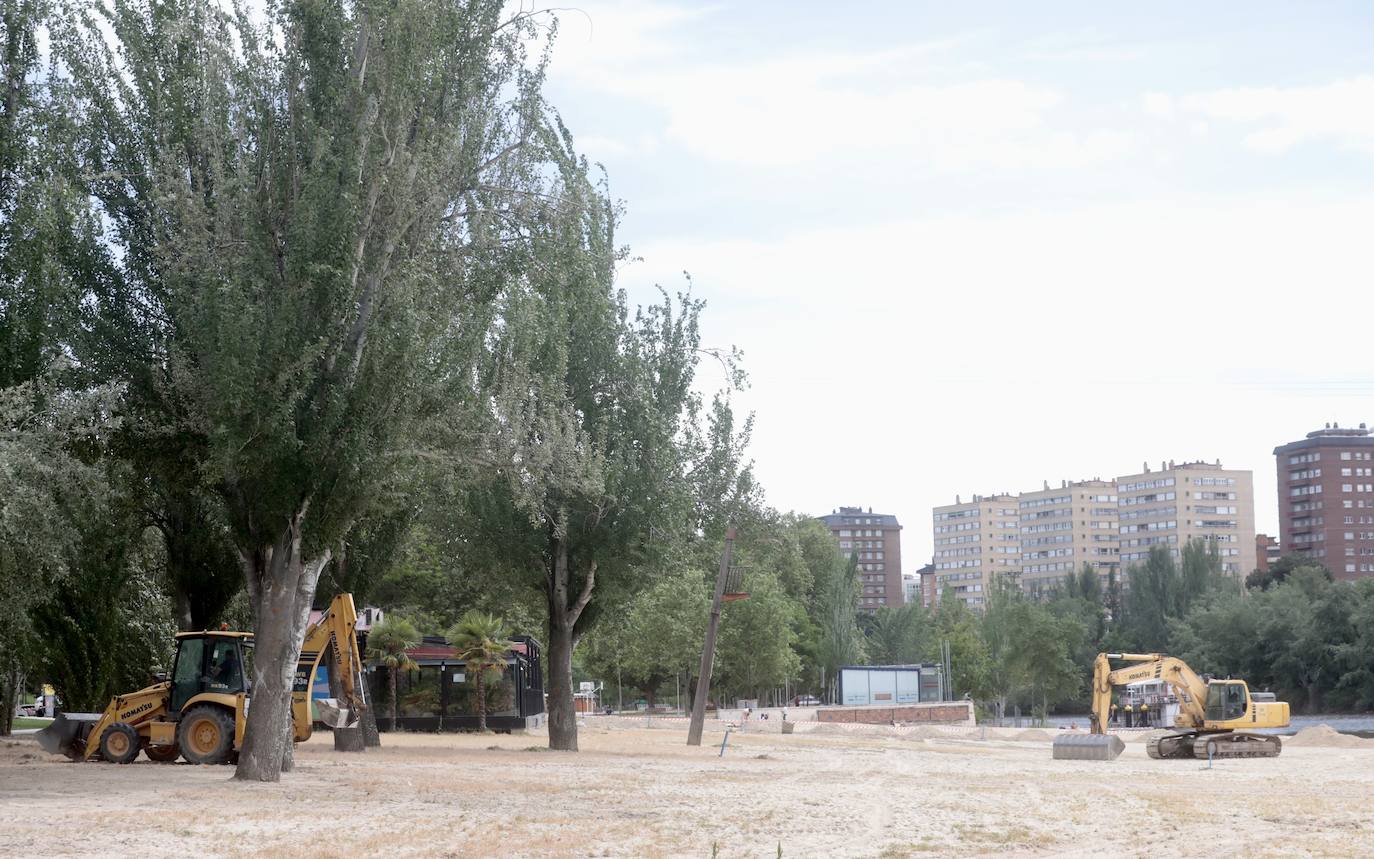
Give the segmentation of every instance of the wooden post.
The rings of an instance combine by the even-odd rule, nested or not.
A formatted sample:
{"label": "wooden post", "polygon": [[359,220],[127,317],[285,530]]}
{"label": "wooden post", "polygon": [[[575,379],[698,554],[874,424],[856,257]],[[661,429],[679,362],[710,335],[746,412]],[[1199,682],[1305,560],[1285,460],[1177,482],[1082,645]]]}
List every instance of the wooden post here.
{"label": "wooden post", "polygon": [[730,566],[733,544],[736,532],[733,526],[727,527],[724,550],[722,556],[699,670],[697,690],[694,700],[687,744],[693,746],[700,746],[703,732],[706,703],[712,671],[715,642],[719,623],[723,594]]}

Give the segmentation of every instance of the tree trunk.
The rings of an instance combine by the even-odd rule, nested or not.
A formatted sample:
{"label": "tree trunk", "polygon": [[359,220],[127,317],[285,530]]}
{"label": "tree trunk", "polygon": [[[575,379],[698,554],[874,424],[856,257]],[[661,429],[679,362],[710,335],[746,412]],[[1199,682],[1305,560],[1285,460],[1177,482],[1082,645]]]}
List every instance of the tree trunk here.
{"label": "tree trunk", "polygon": [[174,586],[175,612],[175,619],[178,631],[189,631],[194,630],[191,604],[189,595],[181,586]]}
{"label": "tree trunk", "polygon": [[1307,715],[1315,714],[1319,712],[1320,698],[1320,688],[1318,683],[1312,682],[1306,689],[1308,699],[1307,706]]}
{"label": "tree trunk", "polygon": [[481,670],[479,670],[475,677],[476,693],[476,705],[478,713],[479,725],[478,724],[479,732],[484,733],[487,731],[486,715],[486,692]]}
{"label": "tree trunk", "polygon": [[376,729],[376,707],[372,698],[371,688],[367,683],[367,679],[364,675],[363,684],[363,702],[368,705],[363,707],[363,744],[372,750],[382,745],[382,733]]}
{"label": "tree trunk", "polygon": [[307,562],[301,556],[301,524],[307,511],[304,504],[273,544],[241,555],[255,618],[255,651],[252,704],[247,717],[244,740],[235,775],[236,779],[272,782],[280,780],[280,773],[291,769],[293,762],[291,697],[312,601],[320,572],[331,556],[329,551]]}
{"label": "tree trunk", "polygon": [[594,560],[588,567],[581,591],[575,603],[569,603],[570,574],[568,546],[564,540],[554,538],[552,544],[553,568],[548,576],[549,618],[549,681],[548,718],[549,748],[553,750],[578,751],[577,726],[572,684],[572,657],[577,638],[575,627],[593,591],[597,566]]}
{"label": "tree trunk", "polygon": [[4,671],[0,678],[0,708],[4,708],[0,713],[0,736],[8,736],[12,735],[14,715],[18,705],[24,678],[23,672],[17,667],[13,667]]}
{"label": "tree trunk", "polygon": [[397,673],[398,669],[395,667],[387,667],[388,674],[390,698],[389,729],[392,733],[396,731],[397,723],[398,699],[397,680]]}
{"label": "tree trunk", "polygon": [[555,750],[578,751],[576,716],[572,688],[572,656],[573,646],[571,629],[551,628],[550,633],[550,645],[548,653],[549,667],[549,683],[548,718],[549,748]]}

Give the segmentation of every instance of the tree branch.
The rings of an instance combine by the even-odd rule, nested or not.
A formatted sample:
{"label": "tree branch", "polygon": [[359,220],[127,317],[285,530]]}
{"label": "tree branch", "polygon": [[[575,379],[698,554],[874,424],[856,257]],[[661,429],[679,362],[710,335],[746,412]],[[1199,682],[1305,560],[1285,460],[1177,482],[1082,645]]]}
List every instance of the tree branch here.
{"label": "tree branch", "polygon": [[568,611],[569,626],[574,628],[582,613],[582,612],[590,601],[595,582],[596,573],[598,566],[598,562],[593,560],[590,564],[581,592],[576,602]]}

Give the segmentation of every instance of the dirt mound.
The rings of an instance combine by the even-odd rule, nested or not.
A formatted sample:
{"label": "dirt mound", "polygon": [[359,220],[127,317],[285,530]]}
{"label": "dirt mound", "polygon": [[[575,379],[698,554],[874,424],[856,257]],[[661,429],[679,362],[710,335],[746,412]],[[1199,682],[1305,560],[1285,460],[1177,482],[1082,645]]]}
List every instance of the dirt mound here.
{"label": "dirt mound", "polygon": [[1368,740],[1355,736],[1340,733],[1326,724],[1305,728],[1290,737],[1283,737],[1282,742],[1285,746],[1355,748],[1374,747],[1374,740]]}
{"label": "dirt mound", "polygon": [[1052,740],[1052,736],[1047,731],[1036,729],[1028,729],[1019,732],[1012,737],[1012,740],[1026,742],[1048,742]]}
{"label": "dirt mound", "polygon": [[1166,736],[1177,732],[1174,731],[1159,730],[1152,730],[1148,731],[1125,731],[1116,733],[1124,742],[1129,744],[1140,743],[1146,743],[1156,738]]}

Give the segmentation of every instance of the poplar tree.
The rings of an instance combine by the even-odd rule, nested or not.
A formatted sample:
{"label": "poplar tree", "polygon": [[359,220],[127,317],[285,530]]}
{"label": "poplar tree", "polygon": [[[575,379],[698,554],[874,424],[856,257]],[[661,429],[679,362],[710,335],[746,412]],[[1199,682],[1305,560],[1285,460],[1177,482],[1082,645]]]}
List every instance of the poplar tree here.
{"label": "poplar tree", "polygon": [[52,45],[65,73],[62,94],[86,134],[83,171],[109,232],[109,274],[93,285],[106,351],[131,377],[129,410],[150,437],[187,434],[197,439],[195,469],[220,501],[255,616],[254,698],[237,777],[273,781],[290,765],[289,703],[300,645],[319,576],[353,526],[400,477],[421,450],[445,445],[456,407],[473,400],[465,360],[486,330],[489,301],[510,275],[506,246],[520,242],[524,203],[543,187],[535,138],[546,119],[539,93],[543,65],[525,57],[531,18],[507,15],[503,2],[293,0],[269,3],[261,16],[204,0],[117,0],[106,8],[78,0],[52,18]]}

